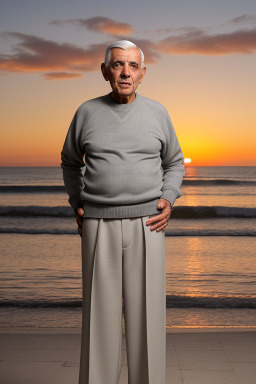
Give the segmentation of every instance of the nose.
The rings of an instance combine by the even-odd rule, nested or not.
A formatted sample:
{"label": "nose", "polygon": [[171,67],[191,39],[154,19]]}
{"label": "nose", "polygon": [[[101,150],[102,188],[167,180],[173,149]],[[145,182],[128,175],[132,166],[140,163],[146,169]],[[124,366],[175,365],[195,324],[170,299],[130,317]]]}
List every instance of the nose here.
{"label": "nose", "polygon": [[130,76],[130,72],[128,63],[125,63],[123,66],[121,76],[125,78],[131,77]]}

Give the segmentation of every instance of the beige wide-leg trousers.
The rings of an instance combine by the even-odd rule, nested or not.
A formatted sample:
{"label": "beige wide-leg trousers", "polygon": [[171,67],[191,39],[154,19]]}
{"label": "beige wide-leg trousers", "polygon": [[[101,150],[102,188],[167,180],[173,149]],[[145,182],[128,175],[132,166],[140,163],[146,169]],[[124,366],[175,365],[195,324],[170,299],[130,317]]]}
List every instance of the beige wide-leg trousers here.
{"label": "beige wide-leg trousers", "polygon": [[82,230],[82,265],[83,287],[83,309],[79,384],[118,384],[121,370],[122,336],[122,298],[123,300],[128,368],[128,384],[165,384],[166,332],[166,273],[165,250],[165,231],[150,230],[150,226],[145,226],[149,216],[130,219],[106,219],[84,218]]}

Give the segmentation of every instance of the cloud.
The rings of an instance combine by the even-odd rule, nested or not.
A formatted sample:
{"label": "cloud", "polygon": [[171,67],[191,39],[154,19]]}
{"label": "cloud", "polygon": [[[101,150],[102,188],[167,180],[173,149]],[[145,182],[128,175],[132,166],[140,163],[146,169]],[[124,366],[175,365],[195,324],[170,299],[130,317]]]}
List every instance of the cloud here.
{"label": "cloud", "polygon": [[[199,30],[198,27],[190,26],[186,26],[184,27],[177,27],[159,28],[152,31],[146,31],[146,33],[162,34],[171,33],[173,34],[182,32],[191,33],[196,32]],[[209,26],[207,29],[209,30]]]}
{"label": "cloud", "polygon": [[[104,60],[105,51],[106,47],[110,42],[98,44],[93,44],[85,49],[72,44],[64,43],[59,43],[41,38],[36,36],[13,32],[5,32],[0,35],[7,39],[16,41],[12,48],[12,54],[0,54],[0,71],[9,72],[24,72],[22,73],[41,72],[47,79],[68,78],[82,76],[81,72],[87,72],[99,70],[101,64]],[[146,40],[134,40],[144,51],[146,59],[145,63],[155,63],[160,56],[159,52],[156,52],[154,44]],[[49,74],[44,74],[45,71]]]}
{"label": "cloud", "polygon": [[168,28],[158,28],[152,31],[148,30],[144,32],[148,33],[161,34],[163,34],[170,33],[174,31],[174,28],[170,27],[166,27]]}
{"label": "cloud", "polygon": [[134,29],[132,25],[130,24],[117,22],[107,17],[92,17],[94,18],[80,19],[71,19],[63,21],[64,20],[55,20],[47,24],[58,26],[64,26],[67,24],[73,25],[91,30],[95,32],[99,32],[111,35],[127,35],[132,34]]}
{"label": "cloud", "polygon": [[77,73],[59,72],[48,72],[50,73],[45,73],[44,76],[46,80],[56,80],[71,79],[79,77],[82,77],[82,74]]}
{"label": "cloud", "polygon": [[254,14],[246,14],[239,16],[230,20],[229,19],[229,23],[234,24],[242,23],[246,22],[247,24],[247,22],[254,23],[256,22],[256,15]]}
{"label": "cloud", "polygon": [[249,54],[256,51],[256,28],[252,29],[241,29],[233,32],[208,35],[204,30],[195,30],[182,34],[168,37],[160,41],[157,46],[158,51],[165,54],[178,54],[182,55],[187,54],[212,55],[222,55],[238,53],[243,54]]}
{"label": "cloud", "polygon": [[[92,44],[85,48],[69,43],[59,43],[36,36],[14,32],[2,32],[0,36],[12,42],[10,54],[0,54],[0,73],[11,72],[16,72],[31,73],[35,72],[40,73],[48,80],[65,79],[80,77],[86,72],[100,70],[100,65],[104,58],[105,50],[110,41],[97,44]],[[185,27],[179,32],[157,42],[147,39],[133,39],[133,42],[143,50],[146,64],[156,63],[161,58],[161,54],[184,55],[224,55],[237,53],[240,54],[250,54],[256,52],[256,28],[250,29],[242,29],[229,33],[209,34],[204,30],[197,29],[190,27]],[[127,39],[127,36],[121,36],[122,39]]]}
{"label": "cloud", "polygon": [[12,46],[12,54],[0,55],[0,70],[10,72],[57,72],[81,72],[93,71],[98,68],[104,57],[106,44],[93,44],[85,49],[72,44],[64,43],[59,43],[41,38],[37,36],[11,32],[6,32],[4,36],[10,39],[18,40],[19,41]]}

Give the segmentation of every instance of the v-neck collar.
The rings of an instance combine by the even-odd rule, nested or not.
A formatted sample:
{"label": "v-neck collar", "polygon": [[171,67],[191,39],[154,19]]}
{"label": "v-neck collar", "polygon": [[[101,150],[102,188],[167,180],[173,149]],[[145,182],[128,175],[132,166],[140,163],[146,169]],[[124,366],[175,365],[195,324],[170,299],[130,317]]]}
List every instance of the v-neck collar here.
{"label": "v-neck collar", "polygon": [[132,102],[127,104],[123,104],[119,103],[111,97],[111,93],[105,95],[105,107],[119,123],[123,123],[130,115],[132,113],[139,103],[140,96],[139,94],[135,92],[135,98]]}

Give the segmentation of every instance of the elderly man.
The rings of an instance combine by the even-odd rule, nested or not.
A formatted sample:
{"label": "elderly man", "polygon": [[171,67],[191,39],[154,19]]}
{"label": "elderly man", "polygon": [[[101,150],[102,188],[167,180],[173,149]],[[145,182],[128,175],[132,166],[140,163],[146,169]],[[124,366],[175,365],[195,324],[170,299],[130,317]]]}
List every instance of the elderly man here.
{"label": "elderly man", "polygon": [[184,174],[183,155],[170,118],[165,108],[160,104],[135,92],[146,72],[143,51],[131,42],[124,40],[111,44],[106,50],[105,61],[101,66],[104,79],[110,83],[113,92],[87,101],[77,109],[68,131],[61,155],[64,182],[69,198],[69,202],[76,214],[79,232],[82,238],[82,260],[83,308],[79,384],[118,384],[121,368],[122,336],[122,309],[124,309],[129,384],[165,384],[166,292],[165,238],[164,229],[168,223],[175,200],[181,196],[181,185]]}

